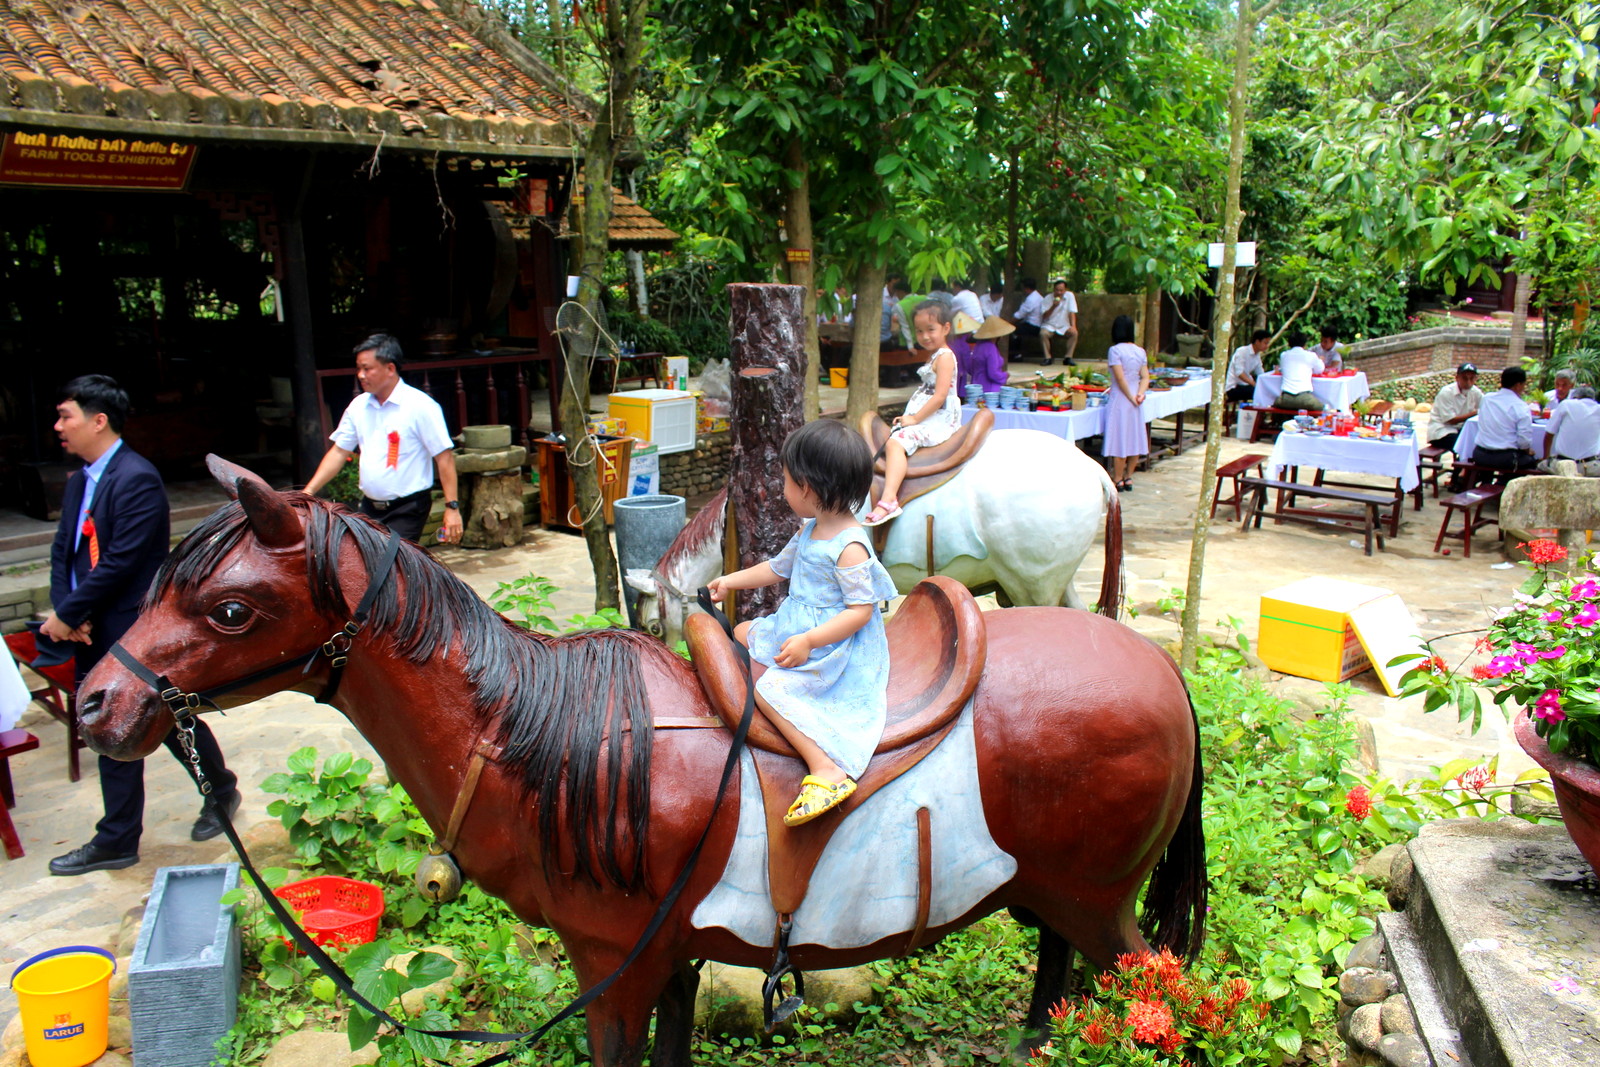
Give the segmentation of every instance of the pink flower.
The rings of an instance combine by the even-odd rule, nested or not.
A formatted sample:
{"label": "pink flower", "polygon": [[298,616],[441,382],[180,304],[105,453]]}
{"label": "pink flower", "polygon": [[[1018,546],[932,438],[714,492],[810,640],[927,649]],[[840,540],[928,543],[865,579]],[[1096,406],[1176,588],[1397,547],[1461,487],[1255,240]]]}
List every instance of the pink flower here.
{"label": "pink flower", "polygon": [[1568,599],[1572,601],[1592,600],[1600,597],[1600,583],[1593,578],[1586,578],[1574,585],[1568,594]]}
{"label": "pink flower", "polygon": [[1541,622],[1554,623],[1563,621],[1564,615],[1560,609],[1554,609],[1549,612],[1538,617]]}
{"label": "pink flower", "polygon": [[1493,781],[1493,775],[1488,767],[1481,765],[1468,769],[1454,779],[1459,787],[1476,792],[1480,792]]}
{"label": "pink flower", "polygon": [[1535,702],[1534,716],[1548,722],[1558,722],[1563,720],[1567,717],[1562,709],[1559,690],[1551,688],[1544,691]]}
{"label": "pink flower", "polygon": [[1587,628],[1600,622],[1600,604],[1588,603],[1577,613],[1563,624],[1565,628],[1582,627]]}
{"label": "pink flower", "polygon": [[1564,655],[1567,650],[1565,645],[1557,645],[1542,651],[1537,654],[1539,659],[1544,660],[1552,660],[1557,659]]}
{"label": "pink flower", "polygon": [[1550,992],[1558,994],[1562,993],[1575,994],[1580,992],[1580,985],[1573,976],[1564,976],[1551,982]]}
{"label": "pink flower", "polygon": [[1487,670],[1492,672],[1492,677],[1497,677],[1519,672],[1524,668],[1517,658],[1502,655],[1494,657],[1487,666]]}

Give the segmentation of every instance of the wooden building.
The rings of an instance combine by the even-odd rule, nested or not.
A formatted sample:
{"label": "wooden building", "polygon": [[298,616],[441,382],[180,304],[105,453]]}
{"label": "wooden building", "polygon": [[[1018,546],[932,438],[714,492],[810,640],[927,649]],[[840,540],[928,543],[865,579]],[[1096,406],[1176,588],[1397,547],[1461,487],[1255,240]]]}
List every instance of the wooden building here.
{"label": "wooden building", "polygon": [[478,7],[460,0],[7,0],[0,4],[0,375],[0,504],[12,503],[30,468],[61,457],[50,424],[59,385],[81,372],[112,373],[134,397],[128,439],[172,476],[187,475],[208,449],[240,457],[292,448],[297,476],[304,478],[326,448],[325,419],[336,416],[353,390],[352,344],[375,330],[398,335],[410,359],[406,378],[433,391],[452,421],[514,421],[529,392],[548,387],[559,348],[551,332],[567,275],[558,232],[593,105]]}

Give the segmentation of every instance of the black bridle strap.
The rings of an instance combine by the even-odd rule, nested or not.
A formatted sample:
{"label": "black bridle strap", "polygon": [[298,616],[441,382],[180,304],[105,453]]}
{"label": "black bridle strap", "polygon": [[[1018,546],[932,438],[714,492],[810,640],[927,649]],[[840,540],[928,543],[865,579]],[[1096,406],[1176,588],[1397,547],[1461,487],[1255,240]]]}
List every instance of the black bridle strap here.
{"label": "black bridle strap", "polygon": [[350,620],[329,639],[308,652],[203,691],[186,692],[175,685],[164,675],[159,675],[144,665],[117,642],[108,650],[133,674],[155,690],[176,716],[197,712],[204,705],[220,711],[216,698],[243,689],[292,669],[303,660],[301,675],[309,674],[320,656],[328,656],[331,666],[328,681],[317,698],[320,703],[329,703],[339,686],[352,642],[366,624],[377,596],[386,582],[396,560],[401,542],[400,535],[391,529],[384,554]]}
{"label": "black bridle strap", "polygon": [[[732,624],[711,600],[707,589],[698,592],[699,604],[718,621],[733,644],[748,682],[744,708],[730,745],[713,802],[712,813],[681,870],[629,954],[612,973],[591,987],[534,1030],[514,1033],[461,1030],[432,1030],[408,1026],[365,998],[337,962],[313,942],[253,866],[223,804],[214,808],[243,868],[272,912],[299,948],[352,1001],[379,1020],[399,1030],[409,1030],[437,1038],[472,1043],[513,1043],[526,1046],[540,1040],[550,1029],[577,1014],[604,993],[639,958],[670,915],[695,868],[709,838],[750,729],[756,705],[748,649],[733,638]],[[493,1067],[507,1062],[520,1051],[513,1047],[480,1062],[476,1067]]]}

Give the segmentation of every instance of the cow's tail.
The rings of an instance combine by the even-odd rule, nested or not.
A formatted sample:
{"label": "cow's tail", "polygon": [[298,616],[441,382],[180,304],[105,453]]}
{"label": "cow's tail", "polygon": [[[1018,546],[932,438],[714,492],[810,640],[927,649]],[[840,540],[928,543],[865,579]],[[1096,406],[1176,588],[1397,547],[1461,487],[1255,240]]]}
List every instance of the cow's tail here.
{"label": "cow's tail", "polygon": [[1096,464],[1106,501],[1103,574],[1098,603],[1098,613],[1116,620],[1120,615],[1124,593],[1123,554],[1123,537],[1120,496],[1113,481],[1104,468]]}

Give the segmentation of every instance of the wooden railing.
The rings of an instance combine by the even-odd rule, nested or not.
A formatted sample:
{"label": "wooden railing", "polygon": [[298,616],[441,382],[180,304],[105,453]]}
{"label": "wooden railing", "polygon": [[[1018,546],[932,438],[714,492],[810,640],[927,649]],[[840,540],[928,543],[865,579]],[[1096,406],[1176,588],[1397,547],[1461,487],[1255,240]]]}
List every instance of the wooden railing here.
{"label": "wooden railing", "polygon": [[[552,429],[559,430],[559,361],[534,349],[497,349],[495,355],[421,362],[408,361],[402,364],[402,378],[439,402],[452,435],[459,432],[463,425],[510,423],[514,439],[531,449],[533,436],[529,429],[531,409],[531,372],[533,364],[545,364]],[[329,381],[350,380],[349,398],[361,393],[354,367],[317,371],[323,434],[331,433],[348,400],[342,390],[328,386]]]}

